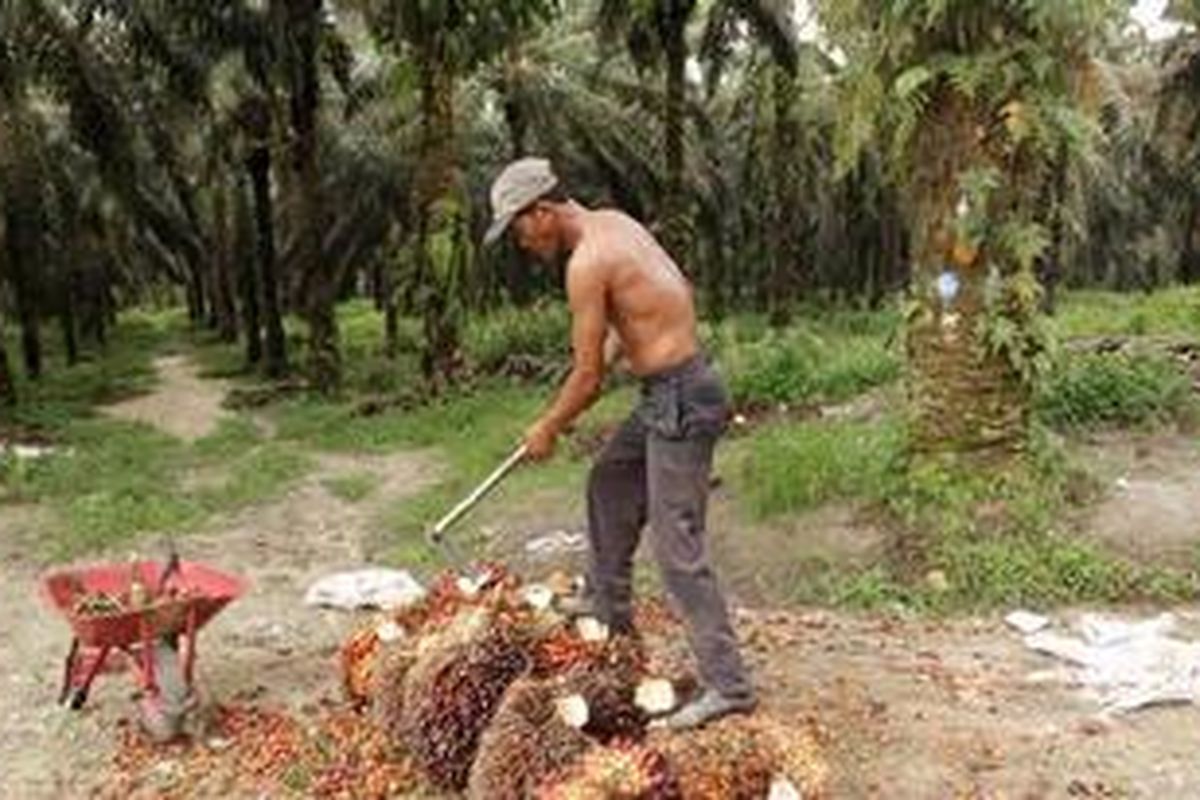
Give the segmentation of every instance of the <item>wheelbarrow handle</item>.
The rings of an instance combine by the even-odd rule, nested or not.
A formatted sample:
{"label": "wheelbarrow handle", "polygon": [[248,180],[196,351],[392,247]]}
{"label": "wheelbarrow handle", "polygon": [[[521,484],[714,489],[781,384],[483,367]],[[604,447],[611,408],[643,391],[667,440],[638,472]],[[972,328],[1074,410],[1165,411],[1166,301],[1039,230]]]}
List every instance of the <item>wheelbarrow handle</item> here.
{"label": "wheelbarrow handle", "polygon": [[527,455],[527,448],[523,443],[498,467],[465,498],[436,523],[429,533],[429,538],[436,543],[440,543],[446,531],[450,527],[469,511],[502,481]]}

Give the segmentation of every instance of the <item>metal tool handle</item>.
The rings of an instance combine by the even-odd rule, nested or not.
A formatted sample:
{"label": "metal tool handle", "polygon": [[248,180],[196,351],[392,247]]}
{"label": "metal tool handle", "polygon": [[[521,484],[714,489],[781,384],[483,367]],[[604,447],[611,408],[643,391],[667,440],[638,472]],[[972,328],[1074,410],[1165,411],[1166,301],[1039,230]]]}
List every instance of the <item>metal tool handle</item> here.
{"label": "metal tool handle", "polygon": [[526,457],[527,451],[526,446],[522,444],[498,467],[463,500],[436,523],[429,535],[430,539],[435,542],[440,542],[446,530],[470,510],[504,479],[508,473]]}

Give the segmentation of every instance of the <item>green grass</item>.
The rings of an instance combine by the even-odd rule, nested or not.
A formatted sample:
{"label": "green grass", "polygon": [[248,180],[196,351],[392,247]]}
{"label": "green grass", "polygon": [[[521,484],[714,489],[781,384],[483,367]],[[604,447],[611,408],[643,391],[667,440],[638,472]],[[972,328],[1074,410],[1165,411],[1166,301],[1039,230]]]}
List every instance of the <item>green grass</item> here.
{"label": "green grass", "polygon": [[91,346],[82,352],[80,363],[68,368],[58,339],[48,327],[43,336],[44,358],[43,376],[36,381],[30,381],[17,363],[19,354],[14,335],[8,338],[8,351],[15,373],[19,403],[14,411],[0,411],[0,432],[6,424],[35,428],[50,435],[79,417],[88,414],[94,406],[114,402],[150,390],[156,381],[153,359],[171,348],[180,322],[179,315],[167,313],[154,314],[134,311],[123,315],[120,324],[111,332],[108,347],[102,351]]}
{"label": "green grass", "polygon": [[735,402],[740,406],[757,406],[782,404],[831,403],[846,401],[874,387],[890,383],[900,376],[900,361],[889,343],[893,326],[889,315],[880,314],[873,318],[847,313],[804,320],[785,330],[771,329],[760,317],[746,316],[734,318],[710,329],[707,336],[717,354]]}
{"label": "green grass", "polygon": [[877,422],[801,423],[766,426],[752,434],[748,442],[738,444],[742,454],[735,472],[737,493],[748,510],[757,518],[798,513],[838,499],[878,500],[896,466],[904,445],[901,426],[892,419]]}
{"label": "green grass", "polygon": [[[310,469],[307,459],[292,445],[263,441],[257,428],[247,417],[224,418],[214,433],[190,445],[144,425],[109,418],[97,413],[97,407],[154,388],[154,357],[189,348],[185,319],[178,312],[124,314],[104,354],[94,353],[75,367],[67,368],[50,338],[46,375],[37,382],[21,381],[20,405],[6,422],[47,437],[58,447],[54,456],[29,462],[0,461],[0,509],[5,502],[37,503],[52,509],[52,522],[39,541],[48,557],[66,558],[128,543],[147,533],[190,531],[212,517],[276,495]],[[197,486],[188,485],[195,474],[212,474],[216,479]]]}
{"label": "green grass", "polygon": [[1148,335],[1153,334],[1195,336],[1200,335],[1200,287],[1177,287],[1161,290],[1150,294],[1140,293],[1123,294],[1095,291],[1075,291],[1066,295],[1062,307],[1052,321],[1052,325],[1060,338],[1111,335]]}
{"label": "green grass", "polygon": [[[1063,523],[1070,511],[1069,485],[1080,467],[1071,464],[1053,442],[1040,437],[1026,466],[993,477],[926,464],[895,485],[886,502],[903,530],[898,559],[891,565],[891,574],[905,585],[909,601],[936,612],[999,609],[1021,605],[1046,608],[1061,605],[1129,601],[1178,602],[1195,598],[1198,587],[1195,575],[1125,561],[1082,539]],[[941,579],[932,583],[927,579],[934,573]]]}
{"label": "green grass", "polygon": [[524,358],[547,365],[566,364],[570,355],[570,314],[564,303],[548,302],[525,309],[506,309],[473,319],[466,327],[462,346],[469,362],[477,369],[490,373],[502,370],[516,358]]}
{"label": "green grass", "polygon": [[[389,557],[407,564],[424,565],[435,562],[437,555],[424,545],[424,532],[498,465],[514,449],[526,427],[534,421],[549,398],[513,387],[498,387],[447,402],[438,408],[415,413],[412,419],[395,423],[397,432],[406,428],[408,446],[435,447],[443,459],[442,480],[427,490],[385,507],[379,525],[387,532],[383,545]],[[567,441],[560,440],[556,456],[546,463],[519,467],[485,503],[494,507],[519,507],[523,499],[544,490],[575,485],[582,491],[583,480],[589,461],[575,452]],[[608,393],[591,411],[580,429],[592,429],[613,423],[625,415],[634,402],[628,391],[621,389]],[[450,533],[459,540],[469,542],[481,519],[488,517],[487,504]]]}
{"label": "green grass", "polygon": [[322,483],[332,495],[348,503],[355,503],[360,502],[372,494],[377,487],[378,483],[376,476],[368,472],[361,472],[328,479]]}
{"label": "green grass", "polygon": [[270,442],[251,449],[236,459],[223,461],[221,465],[228,470],[228,475],[218,487],[197,492],[197,498],[206,512],[212,513],[233,510],[277,495],[285,488],[310,471],[312,466],[311,460],[296,449],[279,443]]}
{"label": "green grass", "polygon": [[[44,504],[56,512],[57,520],[42,541],[51,557],[66,558],[124,543],[146,533],[190,531],[212,517],[275,496],[309,470],[310,462],[293,447],[245,436],[244,430],[235,440],[233,431],[242,427],[241,421],[226,422],[216,434],[191,446],[139,424],[87,417],[57,430],[63,449],[60,454],[23,465],[20,474],[0,472],[11,500]],[[217,480],[189,487],[188,475],[212,472]]]}
{"label": "green grass", "polygon": [[833,501],[860,502],[888,532],[892,542],[873,563],[850,565],[825,556],[798,561],[775,591],[785,602],[865,609],[905,609],[934,614],[988,611],[1023,606],[1043,608],[1077,604],[1132,602],[1189,602],[1200,593],[1200,573],[1129,562],[1082,538],[1066,523],[1088,473],[1068,458],[1061,444],[1040,430],[1026,464],[995,477],[935,464],[907,465],[903,457],[903,433],[898,423],[885,419],[875,423],[773,424],[736,443],[735,495],[749,515],[743,536],[753,536],[755,521],[802,513]]}

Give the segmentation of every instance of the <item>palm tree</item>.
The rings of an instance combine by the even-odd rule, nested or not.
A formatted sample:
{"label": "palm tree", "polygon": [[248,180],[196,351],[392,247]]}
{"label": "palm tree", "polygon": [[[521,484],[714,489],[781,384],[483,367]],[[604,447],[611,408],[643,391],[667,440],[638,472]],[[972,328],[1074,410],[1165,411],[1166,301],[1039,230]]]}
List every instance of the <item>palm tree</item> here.
{"label": "palm tree", "polygon": [[706,56],[726,55],[740,23],[748,23],[757,38],[768,45],[788,75],[794,75],[796,59],[791,3],[784,0],[715,0],[706,6],[694,0],[601,0],[598,12],[598,30],[605,41],[623,40],[631,57],[641,71],[650,71],[661,67],[664,81],[663,108],[663,148],[666,180],[658,210],[665,244],[668,250],[686,264],[690,259],[692,243],[691,216],[685,182],[688,87],[687,69],[690,55],[688,32],[697,10],[705,10],[708,20],[705,42]]}
{"label": "palm tree", "polygon": [[842,164],[851,164],[867,145],[884,136],[905,198],[913,242],[914,277],[906,331],[914,451],[919,453],[1004,458],[1024,447],[1031,387],[1045,356],[1037,317],[1041,291],[1033,267],[1049,241],[1036,211],[1044,180],[1064,147],[1077,156],[1095,143],[1097,127],[1079,108],[1080,93],[1092,88],[1091,50],[1123,8],[1114,0],[1035,4],[1014,0],[934,0],[874,2],[866,0],[823,0],[819,6],[823,23],[849,60],[843,88],[845,108],[840,149]]}
{"label": "palm tree", "polygon": [[44,260],[44,221],[41,160],[34,120],[24,107],[24,97],[10,97],[0,118],[0,140],[4,141],[3,160],[0,164],[0,177],[4,185],[4,217],[6,233],[6,263],[9,282],[12,288],[21,332],[21,342],[26,374],[32,379],[39,378],[42,370],[40,327],[40,281],[38,271]]}
{"label": "palm tree", "polygon": [[689,216],[683,180],[685,164],[685,107],[687,100],[687,63],[688,59],[687,28],[698,5],[697,0],[652,0],[646,3],[635,0],[602,0],[599,9],[599,31],[606,40],[624,39],[629,52],[639,69],[649,70],[662,65],[665,84],[663,134],[666,181],[658,210],[664,247],[683,263],[687,263],[691,244]]}
{"label": "palm tree", "polygon": [[1168,13],[1174,19],[1188,25],[1169,45],[1165,52],[1156,136],[1166,168],[1162,172],[1163,182],[1181,202],[1179,275],[1185,283],[1200,281],[1200,38],[1195,29],[1200,23],[1200,3],[1195,0],[1175,0],[1168,6]]}
{"label": "palm tree", "polygon": [[296,225],[298,244],[295,262],[299,273],[307,278],[302,310],[309,329],[308,355],[310,376],[319,391],[327,393],[337,390],[341,380],[341,368],[335,312],[337,286],[322,254],[322,237],[325,227],[318,162],[318,116],[321,94],[318,59],[322,30],[322,0],[277,0],[271,4],[281,24],[285,70],[289,95],[292,168],[296,179],[298,216]]}
{"label": "palm tree", "polygon": [[454,370],[464,285],[474,258],[470,237],[470,203],[463,178],[455,113],[455,96],[462,80],[483,63],[504,50],[508,43],[538,20],[548,17],[555,8],[554,0],[524,0],[502,3],[484,0],[359,0],[356,4],[365,14],[375,38],[410,60],[417,74],[421,128],[415,184],[415,262],[409,292],[415,306],[422,309],[425,349],[421,360],[426,379],[434,383],[449,380]]}

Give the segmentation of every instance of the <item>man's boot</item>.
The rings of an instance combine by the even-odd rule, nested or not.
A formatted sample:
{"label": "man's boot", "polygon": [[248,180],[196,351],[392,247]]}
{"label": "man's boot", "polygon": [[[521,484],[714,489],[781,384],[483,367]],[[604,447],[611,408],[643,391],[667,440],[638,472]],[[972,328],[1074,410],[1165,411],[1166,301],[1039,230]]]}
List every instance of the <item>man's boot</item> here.
{"label": "man's boot", "polygon": [[727,697],[712,689],[705,689],[701,695],[683,706],[677,711],[655,722],[655,727],[662,727],[674,730],[685,730],[699,727],[731,714],[752,712],[758,705],[754,697]]}

